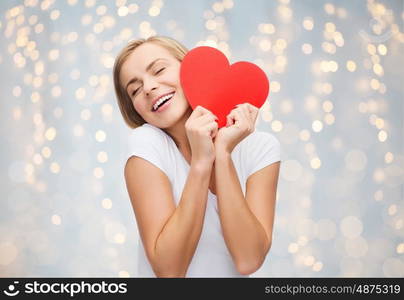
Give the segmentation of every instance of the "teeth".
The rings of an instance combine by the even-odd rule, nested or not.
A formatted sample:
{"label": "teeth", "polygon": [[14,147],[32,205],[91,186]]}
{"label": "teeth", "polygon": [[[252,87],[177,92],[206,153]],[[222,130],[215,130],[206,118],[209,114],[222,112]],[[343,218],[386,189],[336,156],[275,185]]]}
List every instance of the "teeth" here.
{"label": "teeth", "polygon": [[168,99],[169,99],[175,94],[173,93],[168,95],[167,95],[159,99],[153,106],[153,110],[156,111],[161,103]]}

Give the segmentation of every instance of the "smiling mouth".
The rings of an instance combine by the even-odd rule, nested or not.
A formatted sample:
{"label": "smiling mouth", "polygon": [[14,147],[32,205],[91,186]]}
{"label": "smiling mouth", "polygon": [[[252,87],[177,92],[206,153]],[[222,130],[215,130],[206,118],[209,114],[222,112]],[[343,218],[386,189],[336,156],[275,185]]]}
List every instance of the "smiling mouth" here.
{"label": "smiling mouth", "polygon": [[175,92],[173,92],[161,98],[154,104],[152,108],[152,112],[155,112],[162,106],[167,102],[174,96]]}

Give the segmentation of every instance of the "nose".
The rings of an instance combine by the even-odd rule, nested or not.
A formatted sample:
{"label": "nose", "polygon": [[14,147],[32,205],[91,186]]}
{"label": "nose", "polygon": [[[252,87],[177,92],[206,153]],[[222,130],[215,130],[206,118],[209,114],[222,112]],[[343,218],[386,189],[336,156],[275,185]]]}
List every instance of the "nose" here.
{"label": "nose", "polygon": [[144,80],[143,87],[144,91],[147,96],[149,96],[151,92],[152,91],[158,88],[158,84],[154,78],[148,77],[148,78]]}

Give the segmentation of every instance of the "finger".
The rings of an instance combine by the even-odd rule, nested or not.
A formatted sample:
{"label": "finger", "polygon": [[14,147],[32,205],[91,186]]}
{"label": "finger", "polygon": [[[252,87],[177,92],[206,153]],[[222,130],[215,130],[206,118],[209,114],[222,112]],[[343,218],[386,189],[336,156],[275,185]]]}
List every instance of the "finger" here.
{"label": "finger", "polygon": [[214,128],[212,132],[212,138],[214,139],[215,138],[217,134],[219,129],[218,128],[218,124],[219,123],[215,122]]}
{"label": "finger", "polygon": [[234,109],[235,113],[237,112],[236,116],[239,116],[240,122],[244,123],[242,124],[247,123],[247,125],[250,121],[250,117],[249,116],[246,108],[245,105],[241,104],[239,104],[235,110]]}
{"label": "finger", "polygon": [[239,108],[243,114],[247,122],[252,123],[252,117],[249,110],[248,105],[247,103],[240,105]]}
{"label": "finger", "polygon": [[250,128],[255,128],[256,119],[258,114],[258,108],[257,108],[249,103],[245,103],[239,106],[245,111],[248,116],[248,119],[250,123]]}
{"label": "finger", "polygon": [[194,121],[198,126],[202,126],[208,123],[213,122],[219,119],[216,116],[210,113],[208,114],[206,114],[199,117]]}
{"label": "finger", "polygon": [[193,111],[188,119],[188,120],[192,120],[202,115],[202,109],[201,111],[200,106],[196,106],[193,110]]}
{"label": "finger", "polygon": [[247,118],[246,117],[242,110],[236,110],[234,111],[235,119],[235,124],[238,128],[243,129],[250,130],[251,127],[249,119]]}
{"label": "finger", "polygon": [[253,106],[252,107],[253,113],[252,111],[253,120],[254,128],[255,128],[258,118],[259,113],[259,109],[257,107]]}
{"label": "finger", "polygon": [[254,112],[253,105],[251,105],[251,104],[247,102],[243,104],[243,107],[245,107],[248,113],[251,114]]}
{"label": "finger", "polygon": [[235,125],[239,126],[243,124],[248,124],[248,120],[245,114],[241,109],[241,107],[239,107],[237,108],[232,110],[229,116],[231,120],[231,125]]}
{"label": "finger", "polygon": [[216,122],[213,122],[206,124],[202,127],[202,131],[203,130],[207,132],[209,136],[213,138],[216,134],[218,129],[218,124]]}
{"label": "finger", "polygon": [[259,108],[249,103],[247,103],[247,106],[250,113],[253,117],[254,123],[257,117],[259,112]]}
{"label": "finger", "polygon": [[189,118],[190,119],[194,119],[199,117],[200,116],[211,113],[209,110],[199,105],[198,106],[197,105],[191,114]]}
{"label": "finger", "polygon": [[256,107],[249,103],[245,103],[245,107],[250,119],[252,126],[253,124],[254,126],[257,115],[258,109]]}
{"label": "finger", "polygon": [[234,111],[231,111],[230,114],[229,113],[226,117],[226,127],[228,127],[234,125],[235,122]]}
{"label": "finger", "polygon": [[216,122],[216,125],[213,125],[213,129],[211,131],[211,136],[213,140],[216,136],[218,132],[218,125]]}
{"label": "finger", "polygon": [[246,122],[245,117],[241,111],[239,110],[235,110],[234,113],[234,121],[235,119],[234,125],[238,126],[239,127]]}
{"label": "finger", "polygon": [[237,109],[240,110],[245,110],[246,106],[246,103],[241,103],[243,104],[237,104],[235,110]]}

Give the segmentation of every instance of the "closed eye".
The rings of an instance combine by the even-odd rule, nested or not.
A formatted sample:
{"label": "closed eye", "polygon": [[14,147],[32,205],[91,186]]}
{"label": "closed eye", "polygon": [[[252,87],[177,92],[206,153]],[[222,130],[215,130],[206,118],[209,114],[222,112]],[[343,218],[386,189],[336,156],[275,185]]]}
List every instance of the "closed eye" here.
{"label": "closed eye", "polygon": [[166,68],[162,68],[155,73],[158,74]]}
{"label": "closed eye", "polygon": [[131,96],[133,97],[137,92],[139,89],[138,87],[137,89],[133,91]]}
{"label": "closed eye", "polygon": [[[138,88],[132,92],[131,96],[133,97],[137,92],[140,88]],[[164,67],[160,69],[155,73],[156,75],[163,71],[165,68],[166,67]]]}

